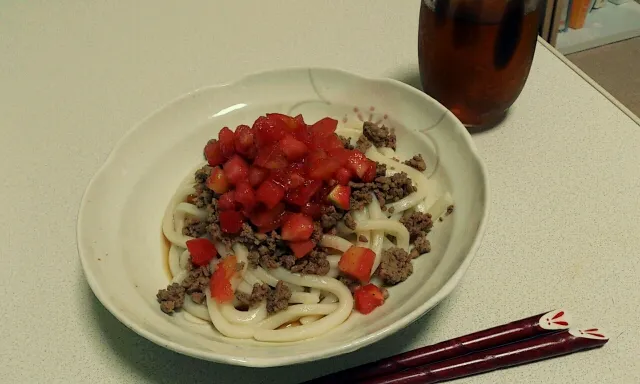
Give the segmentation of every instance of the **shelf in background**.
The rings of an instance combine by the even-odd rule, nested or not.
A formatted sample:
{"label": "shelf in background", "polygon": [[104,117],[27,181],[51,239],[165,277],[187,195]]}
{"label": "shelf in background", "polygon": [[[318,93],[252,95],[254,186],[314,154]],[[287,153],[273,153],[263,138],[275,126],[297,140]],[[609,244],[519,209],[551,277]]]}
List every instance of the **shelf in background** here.
{"label": "shelf in background", "polygon": [[640,36],[640,4],[634,1],[630,1],[619,6],[612,3],[607,3],[605,7],[593,11],[588,14],[584,28],[576,30],[570,28],[565,32],[558,33],[556,47],[564,55],[604,45],[635,37]]}

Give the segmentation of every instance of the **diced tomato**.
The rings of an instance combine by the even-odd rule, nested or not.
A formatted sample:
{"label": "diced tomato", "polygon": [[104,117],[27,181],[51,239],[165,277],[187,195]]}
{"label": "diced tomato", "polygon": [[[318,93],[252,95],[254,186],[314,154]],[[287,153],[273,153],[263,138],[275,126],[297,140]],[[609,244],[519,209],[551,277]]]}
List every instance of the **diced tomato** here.
{"label": "diced tomato", "polygon": [[304,177],[299,174],[297,170],[296,170],[289,167],[286,169],[275,170],[271,172],[270,179],[283,187],[287,190],[299,187],[306,181]]}
{"label": "diced tomato", "polygon": [[307,203],[301,207],[300,212],[306,215],[311,217],[315,220],[317,220],[321,218],[322,214],[322,205],[317,203],[309,202]]}
{"label": "diced tomato", "polygon": [[309,163],[308,174],[309,178],[316,180],[330,180],[338,169],[340,168],[340,163],[336,160],[332,158],[325,158],[316,160]]}
{"label": "diced tomato", "polygon": [[235,193],[235,197],[236,201],[242,205],[244,211],[250,212],[254,207],[257,203],[255,193],[248,181],[240,181],[236,186]]}
{"label": "diced tomato", "polygon": [[221,151],[225,158],[230,158],[235,152],[234,136],[234,132],[229,129],[228,127],[224,127],[219,134],[219,139]]}
{"label": "diced tomato", "polygon": [[254,164],[261,167],[269,169],[274,169],[285,168],[288,164],[285,154],[278,144],[275,144],[260,148],[256,157],[254,161]]}
{"label": "diced tomato", "polygon": [[244,219],[242,213],[235,211],[221,211],[219,214],[220,227],[223,232],[227,233],[236,234],[241,230]]}
{"label": "diced tomato", "polygon": [[241,181],[248,181],[249,167],[246,161],[239,155],[235,155],[225,163],[223,167],[225,175],[230,183],[234,185]]}
{"label": "diced tomato", "polygon": [[341,168],[336,172],[335,177],[339,184],[344,185],[348,185],[348,184],[351,179],[351,173],[348,169],[344,168]]}
{"label": "diced tomato", "polygon": [[371,271],[375,258],[375,254],[370,248],[351,246],[341,257],[338,266],[341,272],[359,280],[360,282],[365,283],[369,281]]}
{"label": "diced tomato", "polygon": [[216,140],[210,140],[207,144],[204,149],[204,155],[209,165],[214,166],[220,165],[225,161],[225,157],[223,155],[221,150],[220,143]]}
{"label": "diced tomato", "polygon": [[283,198],[285,193],[285,189],[281,186],[274,182],[270,180],[266,180],[257,188],[256,194],[257,200],[262,202],[270,209],[276,206]]}
{"label": "diced tomato", "polygon": [[326,152],[322,149],[318,148],[310,152],[306,158],[305,161],[306,164],[314,163],[327,158],[328,156]]}
{"label": "diced tomato", "polygon": [[206,186],[210,189],[219,194],[222,194],[228,191],[229,187],[229,182],[223,170],[216,166],[212,169],[209,177],[206,182]]}
{"label": "diced tomato", "polygon": [[248,176],[249,182],[252,187],[255,187],[262,183],[267,177],[269,175],[269,171],[265,169],[255,166],[251,166],[249,170],[249,174]]}
{"label": "diced tomato", "polygon": [[[265,115],[272,120],[279,120],[285,124],[285,130],[290,133],[295,132],[299,130],[306,129],[306,125],[302,119],[298,120],[297,117],[292,117],[287,115],[276,113],[269,113]],[[300,116],[302,115],[297,115]]]}
{"label": "diced tomato", "polygon": [[296,258],[301,258],[305,256],[314,249],[316,245],[314,241],[310,240],[305,240],[307,241],[288,242],[288,244]]}
{"label": "diced tomato", "polygon": [[257,149],[255,145],[254,138],[254,132],[249,126],[245,125],[240,125],[236,128],[235,135],[235,148],[236,152],[240,153],[245,157],[249,159],[253,159],[257,153]]}
{"label": "diced tomato", "polygon": [[363,178],[371,166],[372,162],[368,159],[366,157],[361,151],[354,150],[349,157],[347,163],[347,168],[350,170],[361,179]]}
{"label": "diced tomato", "polygon": [[328,136],[334,133],[337,127],[338,121],[330,118],[326,117],[314,123],[310,128],[310,132],[311,130],[313,136],[317,136],[321,137]]}
{"label": "diced tomato", "polygon": [[191,256],[191,262],[199,266],[205,265],[215,257],[217,256],[217,251],[213,243],[209,239],[203,238],[195,238],[197,239],[188,240],[186,243],[187,248]]}
{"label": "diced tomato", "polygon": [[285,203],[280,203],[271,209],[267,209],[266,207],[261,207],[256,209],[251,213],[250,218],[251,222],[258,227],[270,230],[276,229],[280,226],[283,214],[285,213]]}
{"label": "diced tomato", "polygon": [[303,206],[311,200],[311,197],[317,193],[323,185],[321,181],[317,180],[309,180],[305,182],[304,186],[288,191],[286,195],[286,201],[299,206]]}
{"label": "diced tomato", "polygon": [[254,122],[253,127],[254,132],[256,135],[257,143],[259,148],[276,142],[280,140],[285,133],[283,126],[284,125],[280,120],[266,117],[265,116],[261,116]]}
{"label": "diced tomato", "polygon": [[305,156],[308,150],[306,145],[302,142],[296,139],[292,135],[286,134],[280,141],[280,147],[289,161],[293,161],[298,160]]}
{"label": "diced tomato", "polygon": [[337,160],[338,160],[343,167],[347,165],[348,160],[351,155],[353,151],[342,148],[334,148],[336,149],[332,149],[328,152],[328,156]]}
{"label": "diced tomato", "polygon": [[338,185],[333,188],[333,190],[328,194],[327,198],[332,204],[339,208],[343,210],[349,210],[350,204],[351,190],[351,186]]}
{"label": "diced tomato", "polygon": [[217,264],[216,268],[211,277],[209,284],[211,295],[218,303],[225,303],[233,300],[234,294],[231,283],[231,280],[236,273],[237,263],[237,259],[235,255],[229,255]]}
{"label": "diced tomato", "polygon": [[361,176],[362,181],[367,182],[371,182],[376,178],[377,170],[377,165],[374,161],[368,160],[369,165],[368,168],[362,177]]}
{"label": "diced tomato", "polygon": [[328,152],[332,150],[339,149],[344,149],[342,143],[338,137],[334,134],[332,135],[324,136],[320,136],[314,135],[312,138],[312,146],[315,148],[320,148]]}
{"label": "diced tomato", "polygon": [[382,305],[385,301],[383,292],[376,285],[372,284],[368,284],[363,286],[356,288],[354,294],[355,307],[357,311],[361,312],[363,314],[367,314],[371,312],[376,308]]}
{"label": "diced tomato", "polygon": [[308,240],[313,232],[313,220],[309,216],[299,213],[289,215],[284,221],[282,228],[282,239],[290,241],[301,241]]}
{"label": "diced tomato", "polygon": [[232,190],[222,194],[222,195],[218,200],[218,206],[219,210],[223,211],[226,210],[236,210],[236,205],[235,192],[236,191]]}

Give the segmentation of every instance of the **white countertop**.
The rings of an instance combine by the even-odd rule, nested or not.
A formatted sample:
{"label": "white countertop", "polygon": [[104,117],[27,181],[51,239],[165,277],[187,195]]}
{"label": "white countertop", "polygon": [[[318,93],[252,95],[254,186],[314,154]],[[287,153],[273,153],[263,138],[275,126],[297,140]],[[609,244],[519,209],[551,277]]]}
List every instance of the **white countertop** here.
{"label": "white countertop", "polygon": [[306,365],[263,370],[225,366],[178,355],[141,338],[117,321],[95,298],[84,279],[76,249],[75,230],[77,209],[84,189],[118,139],[137,121],[176,96],[204,85],[230,81],[255,70],[287,66],[334,66],[367,75],[391,77],[417,83],[416,33],[419,1],[334,1],[204,1],[176,2],[153,0],[130,2],[56,2],[7,0],[0,7],[0,125],[2,141],[0,220],[1,302],[0,382],[15,383],[295,383],[294,374],[307,378],[560,307],[570,309],[575,319],[607,329],[612,339],[603,349],[464,379],[459,383],[640,383],[640,219],[640,126],[540,43],[528,83],[505,122],[496,129],[474,136],[490,174],[492,209],[483,244],[458,289],[436,309],[400,333],[353,354]]}

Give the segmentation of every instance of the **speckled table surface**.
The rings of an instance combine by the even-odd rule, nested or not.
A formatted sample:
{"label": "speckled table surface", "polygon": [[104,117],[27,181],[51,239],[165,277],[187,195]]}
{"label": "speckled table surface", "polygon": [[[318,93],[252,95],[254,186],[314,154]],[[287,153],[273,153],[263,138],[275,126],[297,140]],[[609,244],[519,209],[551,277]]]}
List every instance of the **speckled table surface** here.
{"label": "speckled table surface", "polygon": [[350,355],[299,366],[260,370],[227,366],[191,359],[154,345],[125,328],[96,300],[84,279],[75,244],[76,215],[83,190],[117,140],[139,119],[178,95],[204,85],[229,81],[252,71],[285,66],[334,66],[371,76],[391,77],[415,84],[418,80],[416,50],[418,1],[336,1],[203,1],[179,2],[142,0],[135,2],[55,2],[7,0],[0,7],[0,123],[3,146],[0,229],[1,332],[0,355],[0,381],[10,383],[197,383],[290,383],[558,307],[570,309],[576,319],[608,329],[612,339],[604,349],[465,379],[460,383],[640,383],[640,256],[640,204],[637,197],[640,190],[640,126],[540,43],[527,85],[505,121],[497,128],[474,136],[490,174],[492,210],[483,244],[459,288],[432,312],[396,335]]}

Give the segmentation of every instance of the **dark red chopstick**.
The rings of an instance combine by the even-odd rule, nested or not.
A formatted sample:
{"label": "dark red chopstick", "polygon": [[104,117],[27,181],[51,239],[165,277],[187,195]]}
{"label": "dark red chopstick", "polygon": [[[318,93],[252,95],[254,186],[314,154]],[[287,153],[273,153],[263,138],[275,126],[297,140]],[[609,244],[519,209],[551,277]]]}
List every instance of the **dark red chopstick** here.
{"label": "dark red chopstick", "polygon": [[589,329],[574,329],[538,337],[455,358],[431,364],[426,366],[416,367],[389,375],[371,378],[351,383],[366,384],[431,384],[523,364],[603,346],[609,340],[601,331],[595,328]]}
{"label": "dark red chopstick", "polygon": [[563,310],[555,310],[516,321],[418,349],[357,367],[309,381],[304,384],[330,384],[352,383],[369,378],[387,375],[410,368],[416,367],[478,351],[538,336],[561,331],[569,328],[568,314]]}

